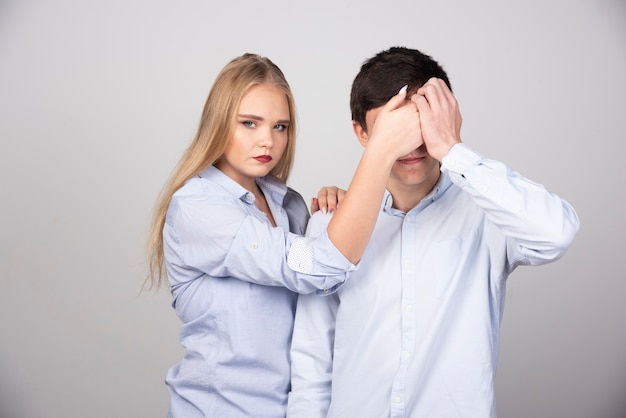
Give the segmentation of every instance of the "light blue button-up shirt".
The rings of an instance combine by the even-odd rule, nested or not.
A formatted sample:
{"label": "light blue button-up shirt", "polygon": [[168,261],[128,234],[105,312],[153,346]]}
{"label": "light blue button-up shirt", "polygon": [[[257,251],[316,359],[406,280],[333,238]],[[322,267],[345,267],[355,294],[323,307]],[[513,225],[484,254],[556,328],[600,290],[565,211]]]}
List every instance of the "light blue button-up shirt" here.
{"label": "light blue button-up shirt", "polygon": [[169,416],[179,418],[208,417],[264,417],[279,418],[285,415],[290,376],[289,351],[297,293],[332,292],[345,281],[348,272],[355,268],[332,244],[326,235],[316,239],[302,237],[309,216],[307,207],[301,196],[284,185],[267,178],[256,180],[265,196],[278,227],[272,227],[268,219],[254,204],[254,195],[214,167],[209,168],[190,180],[174,194],[167,215],[164,231],[164,256],[175,309],[182,322],[180,340],[186,352],[183,360],[169,370],[165,381],[171,395]]}
{"label": "light blue button-up shirt", "polygon": [[[412,418],[495,417],[494,380],[498,355],[499,331],[504,305],[506,279],[517,266],[543,264],[562,257],[580,226],[574,209],[561,199],[498,162],[484,158],[463,144],[458,144],[443,158],[439,183],[418,205],[406,213],[394,209],[392,196],[387,192],[375,229],[357,270],[346,284],[330,296],[299,296],[292,348],[292,391],[289,398],[288,418],[340,418],[371,417]],[[323,232],[329,215],[315,214],[309,224],[309,235],[314,236]]]}

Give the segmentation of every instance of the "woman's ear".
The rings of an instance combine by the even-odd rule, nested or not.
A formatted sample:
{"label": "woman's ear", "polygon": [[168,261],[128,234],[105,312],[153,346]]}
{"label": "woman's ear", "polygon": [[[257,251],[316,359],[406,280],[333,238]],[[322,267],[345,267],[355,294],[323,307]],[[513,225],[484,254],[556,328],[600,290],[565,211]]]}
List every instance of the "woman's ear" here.
{"label": "woman's ear", "polygon": [[357,138],[363,147],[367,146],[368,139],[368,135],[366,131],[361,125],[361,124],[355,121],[352,121],[352,124],[354,132]]}

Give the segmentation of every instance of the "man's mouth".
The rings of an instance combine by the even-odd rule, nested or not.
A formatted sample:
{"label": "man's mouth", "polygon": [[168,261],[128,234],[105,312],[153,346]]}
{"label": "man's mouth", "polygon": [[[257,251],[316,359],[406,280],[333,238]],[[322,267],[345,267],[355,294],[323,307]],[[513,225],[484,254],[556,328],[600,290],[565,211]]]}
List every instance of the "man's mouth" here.
{"label": "man's mouth", "polygon": [[410,165],[416,164],[420,162],[425,158],[423,157],[405,157],[407,158],[402,158],[397,161],[401,163],[403,164]]}

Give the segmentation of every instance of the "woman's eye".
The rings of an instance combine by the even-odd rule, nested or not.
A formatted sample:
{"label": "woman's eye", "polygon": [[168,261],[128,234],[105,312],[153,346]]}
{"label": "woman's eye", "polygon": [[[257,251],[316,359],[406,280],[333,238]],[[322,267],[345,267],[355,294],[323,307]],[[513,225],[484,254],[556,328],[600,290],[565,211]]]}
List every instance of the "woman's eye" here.
{"label": "woman's eye", "polygon": [[287,125],[283,124],[277,124],[273,127],[276,129],[280,131],[285,131],[287,129]]}
{"label": "woman's eye", "polygon": [[248,121],[244,121],[240,122],[243,123],[241,124],[247,127],[255,127],[256,125],[257,124],[253,121],[247,120]]}

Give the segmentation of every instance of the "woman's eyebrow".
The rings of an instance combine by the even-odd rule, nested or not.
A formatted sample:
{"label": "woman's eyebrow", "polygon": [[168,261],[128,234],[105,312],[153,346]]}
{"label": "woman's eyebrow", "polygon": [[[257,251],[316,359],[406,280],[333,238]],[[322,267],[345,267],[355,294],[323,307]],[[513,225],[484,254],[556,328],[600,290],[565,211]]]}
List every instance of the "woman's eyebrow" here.
{"label": "woman's eyebrow", "polygon": [[[238,117],[260,121],[264,121],[264,118],[260,116],[251,114],[238,114]],[[285,124],[289,124],[290,123],[290,119],[285,119],[283,120],[279,120],[275,123]]]}
{"label": "woman's eyebrow", "polygon": [[239,114],[238,117],[251,119],[261,121],[265,120],[264,119],[263,117],[251,114]]}

